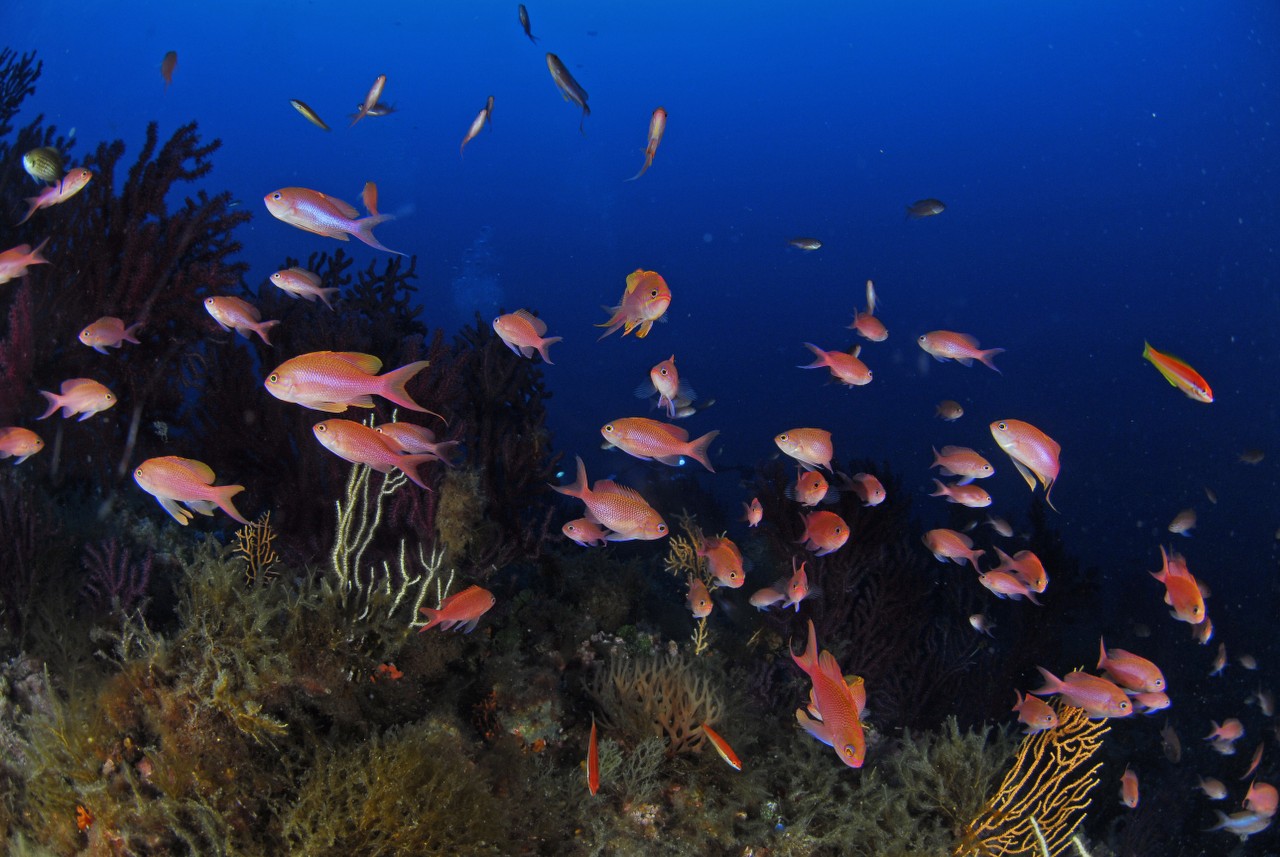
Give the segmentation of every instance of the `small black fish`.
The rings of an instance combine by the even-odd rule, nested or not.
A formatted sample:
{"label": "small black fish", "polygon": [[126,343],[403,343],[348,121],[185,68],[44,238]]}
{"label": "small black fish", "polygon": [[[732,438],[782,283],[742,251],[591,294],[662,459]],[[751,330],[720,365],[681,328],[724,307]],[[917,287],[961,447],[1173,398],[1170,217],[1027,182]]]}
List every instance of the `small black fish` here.
{"label": "small black fish", "polygon": [[590,115],[590,109],[587,104],[588,94],[574,78],[558,57],[552,53],[547,53],[546,58],[547,64],[554,81],[561,92],[565,100],[571,101],[581,107],[583,112],[580,124],[580,132],[585,133],[583,126],[586,117]]}
{"label": "small black fish", "polygon": [[519,4],[518,8],[519,20],[524,32],[535,45],[539,41],[531,32],[531,27],[528,12],[524,4]]}
{"label": "small black fish", "polygon": [[946,205],[938,199],[928,198],[914,202],[906,207],[906,213],[908,218],[913,219],[920,219],[940,214],[946,209]]}

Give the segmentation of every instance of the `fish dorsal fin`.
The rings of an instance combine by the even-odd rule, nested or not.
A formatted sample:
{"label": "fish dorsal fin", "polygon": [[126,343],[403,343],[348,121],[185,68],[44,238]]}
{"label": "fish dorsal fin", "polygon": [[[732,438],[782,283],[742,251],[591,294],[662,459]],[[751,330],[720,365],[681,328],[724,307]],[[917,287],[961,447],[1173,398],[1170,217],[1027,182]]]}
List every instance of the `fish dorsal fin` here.
{"label": "fish dorsal fin", "polygon": [[206,463],[196,460],[176,457],[172,459],[175,466],[185,471],[202,483],[207,485],[211,485],[215,478],[214,472]]}
{"label": "fish dorsal fin", "polygon": [[951,445],[943,446],[940,452],[942,456],[948,456],[964,454],[968,454],[973,451],[966,447]]}
{"label": "fish dorsal fin", "polygon": [[823,650],[818,657],[818,667],[820,672],[825,676],[841,685],[844,685],[844,675],[838,663],[834,657],[829,651]]}
{"label": "fish dorsal fin", "polygon": [[540,337],[546,333],[547,327],[544,321],[538,318],[528,311],[524,309],[515,311],[514,315],[531,325],[536,335]]}
{"label": "fish dorsal fin", "polygon": [[305,268],[294,266],[287,270],[306,280],[316,287],[320,284],[321,280],[319,275]]}
{"label": "fish dorsal fin", "polygon": [[637,269],[636,271],[626,277],[626,282],[625,295],[634,292],[646,272],[642,269]]}
{"label": "fish dorsal fin", "polygon": [[325,200],[339,210],[344,217],[351,219],[355,219],[359,217],[359,212],[355,207],[338,198],[317,191],[316,193]]}
{"label": "fish dorsal fin", "polygon": [[328,352],[332,357],[353,367],[364,374],[376,375],[383,365],[381,360],[375,356],[358,352]]}
{"label": "fish dorsal fin", "polygon": [[593,492],[599,494],[610,494],[623,497],[647,504],[647,503],[639,493],[633,489],[626,486],[620,485],[610,480],[599,480],[592,487]]}
{"label": "fish dorsal fin", "polygon": [[866,708],[866,692],[865,683],[862,677],[854,675],[844,677],[845,684],[848,688],[851,695],[857,711],[860,713]]}
{"label": "fish dorsal fin", "polygon": [[659,429],[667,434],[674,439],[682,443],[687,442],[689,436],[688,431],[678,426],[666,423],[654,422]]}
{"label": "fish dorsal fin", "polygon": [[955,336],[958,341],[971,348],[976,349],[980,348],[979,341],[972,335],[964,333],[956,333]]}

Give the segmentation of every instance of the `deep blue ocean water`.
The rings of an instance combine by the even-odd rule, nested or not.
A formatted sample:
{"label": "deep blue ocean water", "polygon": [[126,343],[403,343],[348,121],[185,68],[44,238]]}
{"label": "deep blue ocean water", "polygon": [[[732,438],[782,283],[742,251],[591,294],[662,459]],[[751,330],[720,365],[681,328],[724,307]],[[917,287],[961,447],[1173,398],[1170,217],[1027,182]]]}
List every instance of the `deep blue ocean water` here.
{"label": "deep blue ocean water", "polygon": [[[241,236],[256,286],[284,259],[339,245],[270,218],[261,197],[280,186],[308,186],[357,203],[364,181],[377,181],[382,209],[399,217],[377,231],[386,246],[417,255],[427,321],[449,327],[523,306],[537,312],[564,342],[553,347],[551,425],[558,451],[583,456],[594,479],[632,466],[617,453],[598,449],[601,423],[649,413],[631,393],[652,365],[674,353],[681,371],[715,405],[682,424],[695,434],[721,429],[712,461],[749,467],[775,456],[774,434],[811,424],[833,430],[838,457],[883,460],[902,476],[926,525],[943,526],[949,509],[928,497],[930,445],[968,444],[992,458],[994,511],[1023,523],[1029,493],[986,429],[995,418],[1026,419],[1063,444],[1055,517],[1069,549],[1103,570],[1127,600],[1108,608],[1150,624],[1166,621],[1151,571],[1173,514],[1194,505],[1200,526],[1178,545],[1215,592],[1212,608],[1222,638],[1261,651],[1272,643],[1280,517],[1280,313],[1276,250],[1279,231],[1280,8],[1265,2],[980,3],[810,3],[793,12],[776,3],[529,3],[536,46],[518,28],[515,2],[341,5],[333,3],[9,3],[0,14],[9,46],[39,51],[45,71],[19,123],[39,112],[78,140],[73,157],[119,136],[136,156],[148,119],[160,120],[162,137],[189,119],[223,143],[207,186],[232,191],[255,216]],[[846,328],[874,279],[890,339],[863,348],[875,381],[852,390],[795,367],[810,360],[801,342],[848,350],[857,340]],[[599,336],[598,324],[636,267],[660,271],[675,295],[668,317],[647,339]],[[914,339],[935,328],[967,332],[996,348],[1001,372],[930,361]],[[1191,362],[1214,387],[1215,403],[1197,404],[1171,388],[1141,356],[1144,339]],[[589,93],[590,114],[580,135],[578,109],[562,100],[546,70],[545,51],[555,51]],[[379,73],[394,116],[346,122]],[[671,118],[652,167],[638,182],[650,113],[663,105]],[[457,146],[488,95],[496,98],[492,124],[459,155]],[[727,506],[749,498],[733,474],[701,476]],[[943,215],[910,222],[904,206],[927,196],[946,202]],[[327,134],[303,121],[288,99],[305,100],[334,127]],[[967,415],[950,425],[932,415],[941,398],[960,400]],[[164,89],[158,65],[168,49],[180,55],[172,87]],[[813,254],[787,246],[801,234],[824,242]],[[1256,467],[1236,460],[1247,447],[1268,453]],[[354,242],[345,246],[362,264],[379,253]]]}

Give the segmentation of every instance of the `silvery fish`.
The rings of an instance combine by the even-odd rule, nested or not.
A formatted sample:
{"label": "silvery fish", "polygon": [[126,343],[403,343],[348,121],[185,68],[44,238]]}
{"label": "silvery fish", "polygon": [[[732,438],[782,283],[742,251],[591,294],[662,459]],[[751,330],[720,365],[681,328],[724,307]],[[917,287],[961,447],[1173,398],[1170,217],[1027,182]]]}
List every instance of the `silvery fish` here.
{"label": "silvery fish", "polygon": [[586,117],[590,115],[590,109],[587,104],[588,94],[574,78],[559,58],[554,53],[548,53],[546,57],[547,65],[555,83],[562,93],[565,100],[570,101],[581,107],[583,112],[579,130],[584,134],[583,123]]}
{"label": "silvery fish", "polygon": [[40,147],[27,152],[22,159],[24,170],[35,180],[51,184],[61,181],[64,171],[63,160],[57,149],[50,147]]}

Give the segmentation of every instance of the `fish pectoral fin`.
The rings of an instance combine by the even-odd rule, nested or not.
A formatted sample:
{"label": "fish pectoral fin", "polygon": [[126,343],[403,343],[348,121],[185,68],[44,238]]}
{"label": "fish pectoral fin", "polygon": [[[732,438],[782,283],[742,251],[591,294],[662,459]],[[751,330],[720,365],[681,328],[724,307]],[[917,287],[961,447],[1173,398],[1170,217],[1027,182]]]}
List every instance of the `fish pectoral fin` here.
{"label": "fish pectoral fin", "polygon": [[801,727],[813,737],[828,746],[833,746],[833,739],[829,728],[821,722],[810,718],[803,709],[796,709],[796,716],[797,721]]}
{"label": "fish pectoral fin", "polygon": [[1037,483],[1037,479],[1033,472],[1025,465],[1016,459],[1012,460],[1018,472],[1024,479],[1030,489],[1034,491]]}
{"label": "fish pectoral fin", "polygon": [[350,399],[346,404],[351,407],[372,408],[374,405],[371,394],[366,394]]}
{"label": "fish pectoral fin", "polygon": [[181,524],[185,526],[193,517],[191,513],[179,506],[177,502],[171,499],[163,497],[157,497],[160,504],[171,516]]}
{"label": "fish pectoral fin", "polygon": [[310,409],[321,411],[328,413],[341,413],[347,410],[348,403],[330,402],[320,401],[322,402],[311,402],[299,403]]}
{"label": "fish pectoral fin", "polygon": [[213,516],[213,511],[218,506],[214,501],[208,500],[183,500],[182,503],[190,509],[204,516]]}

